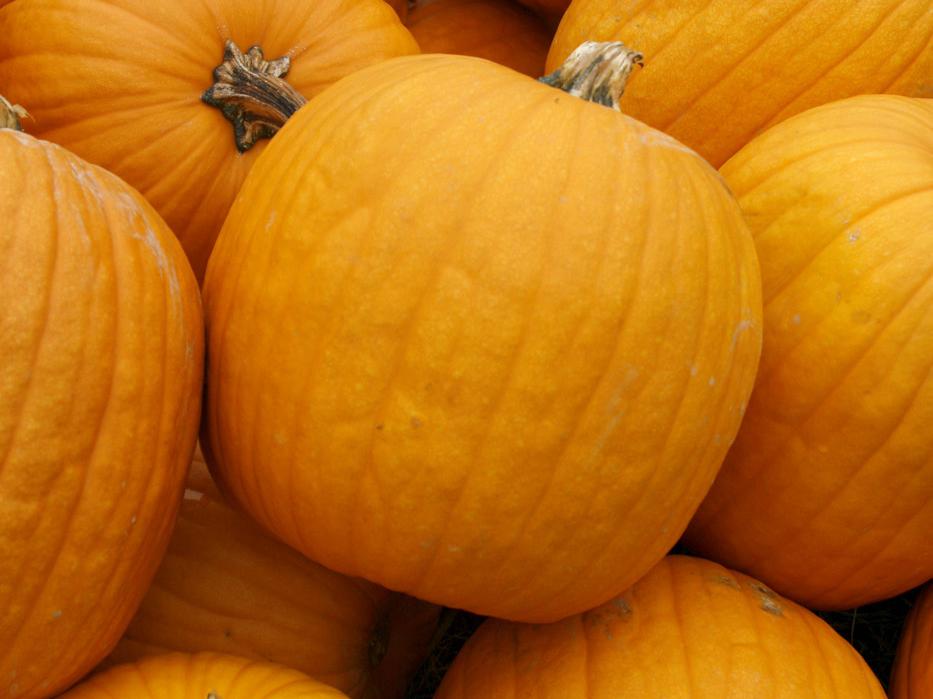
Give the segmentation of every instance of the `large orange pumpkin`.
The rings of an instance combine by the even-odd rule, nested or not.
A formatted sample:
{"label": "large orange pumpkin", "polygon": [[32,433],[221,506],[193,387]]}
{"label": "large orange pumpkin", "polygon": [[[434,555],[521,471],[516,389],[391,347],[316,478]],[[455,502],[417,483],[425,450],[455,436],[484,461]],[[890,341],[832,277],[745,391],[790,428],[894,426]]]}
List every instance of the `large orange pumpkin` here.
{"label": "large orange pumpkin", "polygon": [[510,0],[428,0],[417,3],[409,15],[406,24],[423,52],[467,55],[485,58],[507,66],[533,77],[542,75],[551,39],[551,33],[541,19],[529,10]]}
{"label": "large orange pumpkin", "polygon": [[276,662],[296,669],[337,688],[354,698],[369,699],[401,697],[411,673],[423,659],[437,619],[436,607],[327,570],[265,534],[250,519],[227,506],[216,491],[199,452],[189,474],[185,496],[168,552],[139,610],[108,661],[118,663],[169,651],[211,651]]}
{"label": "large orange pumpkin", "polygon": [[[0,92],[28,108],[34,119],[26,125],[29,131],[67,147],[84,158],[116,173],[144,194],[180,238],[199,279],[203,273],[212,244],[239,187],[266,141],[257,139],[273,132],[295,107],[347,73],[388,57],[417,52],[416,44],[389,6],[380,0],[317,0],[310,2],[275,0],[257,5],[253,0],[162,0],[46,0],[42,2],[15,2],[0,12]],[[214,69],[223,62],[228,65],[221,73],[213,107],[201,99],[215,81]],[[236,80],[236,88],[224,87],[223,80]],[[239,55],[256,44],[262,51]],[[229,119],[238,121],[237,139]]]}
{"label": "large orange pumpkin", "polygon": [[6,128],[0,131],[0,426],[0,698],[49,697],[86,673],[111,650],[136,610],[167,546],[196,437],[202,380],[203,330],[197,285],[181,249],[167,227],[140,195],[114,176],[58,147]]}
{"label": "large orange pumpkin", "polygon": [[622,40],[645,55],[645,67],[630,84],[621,103],[623,111],[683,141],[718,167],[758,133],[792,115],[821,104],[859,94],[885,92],[916,96],[933,96],[933,12],[928,0],[761,0],[752,3],[733,0],[574,0],[561,22],[548,59],[548,70],[554,70],[582,40]]}
{"label": "large orange pumpkin", "polygon": [[[239,196],[213,253],[204,286],[210,353],[204,452],[224,487],[267,528],[326,566],[432,601],[514,619],[549,621],[592,607],[635,581],[673,545],[711,482],[738,426],[756,367],[760,338],[760,283],[751,239],[736,204],[716,173],[691,150],[608,107],[575,97],[490,62],[463,56],[428,55],[387,61],[349,76],[303,108],[269,146]],[[617,83],[636,57],[610,45],[563,74],[569,83],[581,75]]]}
{"label": "large orange pumpkin", "polygon": [[892,675],[890,698],[895,699],[923,699],[933,696],[933,583],[929,583],[921,593],[908,617],[899,643]]}
{"label": "large orange pumpkin", "polygon": [[933,255],[933,101],[891,96],[863,96],[816,108],[776,126],[748,145],[722,168],[752,228],[761,263],[765,303],[765,339],[759,375],[741,431],[712,490],[689,529],[687,541],[694,550],[760,578],[786,595],[815,608],[848,608],[898,594],[933,577]]}
{"label": "large orange pumpkin", "polygon": [[816,615],[779,596],[758,581],[701,559],[673,555],[659,563],[651,572],[622,595],[592,611],[548,625],[524,625],[495,620],[486,621],[457,656],[436,695],[437,699],[564,699],[575,696],[590,699],[721,699],[725,697],[784,699],[885,699],[882,687],[857,652]]}
{"label": "large orange pumpkin", "polygon": [[94,676],[72,690],[61,695],[61,699],[202,699],[347,699],[344,694],[297,671],[279,665],[227,655],[208,653],[189,654],[174,653],[146,658],[137,662],[121,665]]}

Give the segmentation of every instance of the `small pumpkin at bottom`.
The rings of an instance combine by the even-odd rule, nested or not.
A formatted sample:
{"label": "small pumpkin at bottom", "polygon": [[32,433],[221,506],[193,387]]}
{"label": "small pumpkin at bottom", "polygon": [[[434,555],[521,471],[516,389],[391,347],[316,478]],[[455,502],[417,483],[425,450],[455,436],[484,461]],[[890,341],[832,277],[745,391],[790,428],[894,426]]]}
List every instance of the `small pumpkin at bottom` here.
{"label": "small pumpkin at bottom", "polygon": [[427,654],[439,613],[436,606],[379,588],[374,584],[327,570],[262,531],[250,518],[225,503],[212,482],[200,452],[196,452],[188,477],[186,492],[167,553],[134,619],[107,661],[114,664],[172,651],[211,651],[276,662],[295,668],[346,693],[351,699],[401,699],[411,674]]}
{"label": "small pumpkin at bottom", "polygon": [[209,653],[188,654],[171,653],[117,666],[93,676],[69,691],[61,695],[59,699],[125,699],[141,697],[152,699],[271,699],[347,699],[346,695],[299,672],[280,665],[228,655]]}
{"label": "small pumpkin at bottom", "polygon": [[440,686],[435,699],[561,699],[584,696],[588,699],[721,699],[725,697],[768,697],[772,699],[885,699],[882,687],[857,652],[816,615],[771,591],[758,581],[704,559],[671,555],[622,595],[596,609],[549,625],[523,625],[488,619],[462,649]]}
{"label": "small pumpkin at bottom", "polygon": [[[322,565],[435,603],[522,621],[553,621],[602,603],[638,579],[673,546],[710,485],[740,422],[760,352],[760,282],[752,240],[736,203],[716,172],[692,150],[614,110],[478,58],[434,54],[389,60],[346,77],[296,112],[255,165],[211,256],[204,288],[210,352],[202,448],[221,486],[268,530]],[[611,103],[639,56],[619,44],[589,46],[552,81],[569,91],[588,84],[594,99]]]}
{"label": "small pumpkin at bottom", "polygon": [[899,643],[892,675],[890,694],[890,699],[927,699],[933,696],[933,582],[929,582],[922,591],[908,617]]}

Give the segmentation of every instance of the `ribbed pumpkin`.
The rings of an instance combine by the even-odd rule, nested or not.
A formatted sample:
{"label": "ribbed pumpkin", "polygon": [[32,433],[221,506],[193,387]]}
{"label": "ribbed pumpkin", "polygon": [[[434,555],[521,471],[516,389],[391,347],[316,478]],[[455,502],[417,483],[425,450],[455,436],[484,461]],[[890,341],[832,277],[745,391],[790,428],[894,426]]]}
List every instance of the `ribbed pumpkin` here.
{"label": "ribbed pumpkin", "polygon": [[192,465],[178,521],[167,554],[139,610],[108,662],[119,663],[169,651],[213,651],[275,662],[297,669],[357,699],[402,697],[409,676],[424,657],[438,617],[436,607],[327,570],[265,534],[250,519],[230,508],[219,496],[199,452]]}
{"label": "ribbed pumpkin", "polygon": [[784,594],[814,608],[849,608],[898,594],[933,577],[933,237],[933,101],[881,95],[852,98],[806,112],[778,125],[748,145],[722,168],[752,228],[761,263],[765,303],[765,338],[760,371],[742,429],[710,494],[687,533],[692,549],[759,578]]}
{"label": "ribbed pumpkin", "polygon": [[928,584],[917,600],[907,619],[899,644],[892,676],[890,698],[895,699],[923,699],[933,696],[933,584]]}
{"label": "ribbed pumpkin", "polygon": [[[760,346],[760,283],[751,239],[736,204],[716,173],[691,150],[608,107],[575,97],[492,63],[471,57],[431,55],[391,60],[357,72],[309,103],[276,138],[244,185],[211,258],[204,289],[210,348],[204,452],[223,485],[266,528],[327,567],[438,603],[514,619],[549,621],[592,607],[635,581],[673,545],[710,484],[735,433],[752,382]],[[617,84],[635,57],[616,46],[598,47],[562,74],[570,84],[581,75]],[[590,87],[604,99],[610,91],[600,82]]]}
{"label": "ribbed pumpkin", "polygon": [[495,620],[485,621],[455,659],[435,697],[439,699],[565,699],[572,696],[593,699],[722,699],[726,697],[784,699],[885,699],[882,687],[857,652],[816,615],[781,597],[756,580],[701,559],[673,555],[661,561],[652,571],[624,594],[591,611],[548,625],[524,625]]}
{"label": "ribbed pumpkin", "polygon": [[542,75],[551,39],[551,33],[541,19],[529,10],[510,0],[428,0],[417,3],[409,15],[406,24],[424,53],[443,53],[476,56],[497,62],[533,77]]}
{"label": "ribbed pumpkin", "polygon": [[267,699],[346,699],[346,695],[297,671],[278,665],[223,654],[201,653],[193,655],[175,653],[146,658],[137,662],[118,666],[96,675],[70,691],[62,695],[60,699],[132,699],[145,697],[149,699]]}
{"label": "ribbed pumpkin", "polygon": [[[197,286],[182,250],[167,227],[141,196],[113,175],[87,163],[59,147],[6,128],[0,131],[0,456],[0,697],[21,699],[51,696],[86,673],[112,649],[141,601],[168,543],[196,436],[202,383],[203,327]],[[9,116],[0,103],[0,122]]]}
{"label": "ribbed pumpkin", "polygon": [[[30,132],[69,148],[82,157],[115,172],[147,197],[181,240],[198,278],[202,276],[212,244],[240,185],[266,142],[260,138],[270,135],[298,105],[344,75],[385,58],[416,52],[418,46],[383,0],[316,0],[312,2],[236,0],[161,0],[45,0],[41,2],[17,2],[0,10],[0,92],[28,108],[34,119],[25,125]],[[214,70],[223,62],[226,67],[218,73],[213,107],[201,98],[215,83]],[[270,97],[269,89],[285,81],[294,89]],[[229,119],[238,122],[236,139]],[[255,45],[260,49],[241,55]]]}
{"label": "ribbed pumpkin", "polygon": [[645,0],[621,2],[617,0],[574,0],[561,22],[548,59],[548,70],[554,70],[582,40],[622,40],[645,55],[645,67],[630,84],[621,103],[623,111],[683,141],[718,167],[757,134],[788,117],[815,106],[859,94],[886,93],[933,97],[933,49],[933,12],[928,0],[762,0],[753,3],[728,0]]}

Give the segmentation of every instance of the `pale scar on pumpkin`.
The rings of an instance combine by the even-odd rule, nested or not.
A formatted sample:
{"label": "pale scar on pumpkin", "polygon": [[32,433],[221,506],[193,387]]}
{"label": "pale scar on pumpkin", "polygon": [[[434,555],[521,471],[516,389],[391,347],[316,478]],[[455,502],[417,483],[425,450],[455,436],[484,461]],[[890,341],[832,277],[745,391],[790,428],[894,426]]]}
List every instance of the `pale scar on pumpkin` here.
{"label": "pale scar on pumpkin", "polygon": [[750,583],[749,586],[758,596],[761,602],[760,607],[764,611],[776,616],[783,616],[783,608],[778,601],[777,596],[774,592],[764,585],[760,583]]}

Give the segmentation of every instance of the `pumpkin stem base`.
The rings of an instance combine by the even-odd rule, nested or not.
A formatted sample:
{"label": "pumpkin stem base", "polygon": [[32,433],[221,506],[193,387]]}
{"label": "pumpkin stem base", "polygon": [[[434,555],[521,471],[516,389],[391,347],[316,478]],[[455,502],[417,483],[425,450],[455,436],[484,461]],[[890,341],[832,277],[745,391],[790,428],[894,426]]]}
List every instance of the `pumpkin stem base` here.
{"label": "pumpkin stem base", "polygon": [[252,46],[244,54],[231,39],[225,42],[224,60],[213,72],[214,84],[202,94],[202,101],[220,110],[233,125],[236,148],[242,153],[248,150],[260,139],[272,137],[295,111],[308,101],[283,79],[290,67],[290,58],[286,56],[270,61],[265,60],[261,46]]}
{"label": "pumpkin stem base", "polygon": [[20,120],[29,116],[27,111],[21,106],[12,104],[0,94],[0,128],[7,128],[19,131],[23,131]]}
{"label": "pumpkin stem base", "polygon": [[620,111],[619,103],[634,66],[643,66],[643,55],[627,47],[621,42],[601,42],[587,41],[580,45],[556,71],[539,79],[543,83],[556,87],[577,97]]}

